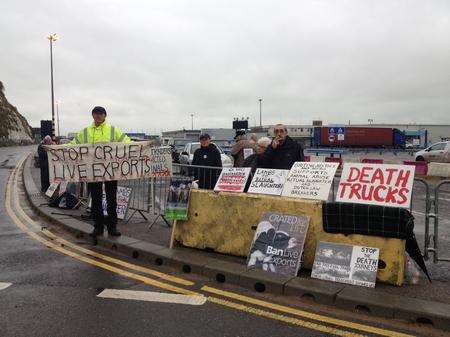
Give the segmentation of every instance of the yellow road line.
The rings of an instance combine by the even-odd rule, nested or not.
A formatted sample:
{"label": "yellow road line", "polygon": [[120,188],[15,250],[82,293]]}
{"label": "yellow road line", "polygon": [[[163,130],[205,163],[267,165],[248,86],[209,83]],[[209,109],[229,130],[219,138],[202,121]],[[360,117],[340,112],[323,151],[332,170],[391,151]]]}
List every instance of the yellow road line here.
{"label": "yellow road line", "polygon": [[[44,245],[61,253],[72,257],[78,260],[123,276],[137,280],[152,286],[178,293],[190,295],[201,295],[199,293],[167,284],[144,276],[123,270],[78,254],[53,243],[43,238],[29,229],[16,215],[12,209],[11,204],[11,186],[14,180],[14,189],[17,189],[17,172],[24,160],[23,158],[16,167],[9,178],[6,191],[5,206],[7,212],[16,225],[31,237]],[[206,286],[202,286],[201,290],[223,296],[254,304],[271,309],[323,322],[385,336],[393,336],[406,337],[410,335],[395,332],[320,315],[272,303]],[[305,321],[292,317],[282,315],[237,303],[213,297],[208,297],[209,302],[268,318],[319,331],[347,337],[362,336],[356,333],[322,325],[313,322]],[[56,241],[71,247],[91,256],[100,258],[110,262],[143,272],[151,271],[153,276],[159,276],[161,274],[174,282],[172,276],[143,267],[134,265],[78,246],[70,242],[59,237],[47,230],[42,230],[44,234]],[[15,191],[15,199],[19,213],[35,227],[40,228],[36,222],[27,216],[20,206],[17,191]],[[188,281],[183,279],[179,280]]]}
{"label": "yellow road line", "polygon": [[140,281],[146,284],[150,285],[178,293],[190,295],[200,295],[198,293],[161,282],[147,277],[126,271],[92,259],[80,255],[71,251],[65,249],[43,238],[29,229],[28,227],[21,222],[12,209],[11,204],[11,189],[12,179],[9,180],[7,185],[5,203],[5,207],[8,214],[16,225],[32,238],[40,242],[46,246],[64,254],[72,257],[78,260],[115,273],[124,276]]}
{"label": "yellow road line", "polygon": [[264,317],[303,327],[309,329],[339,336],[350,337],[359,337],[363,335],[348,331],[346,331],[331,327],[322,325],[307,321],[305,321],[292,317],[286,316],[263,310],[228,301],[213,297],[208,297],[206,301],[225,306],[237,310]]}
{"label": "yellow road line", "polygon": [[269,302],[223,290],[207,286],[203,286],[200,290],[207,292],[245,302],[282,312],[315,320],[327,323],[345,327],[370,333],[373,333],[384,336],[399,337],[411,337],[411,335],[366,325],[338,319],[305,311]]}
{"label": "yellow road line", "polygon": [[102,254],[85,248],[68,241],[62,238],[57,236],[50,231],[46,229],[41,229],[42,227],[35,221],[28,216],[23,210],[20,205],[18,194],[16,189],[17,187],[17,173],[14,179],[14,192],[16,208],[25,221],[29,223],[34,227],[41,230],[45,235],[54,240],[62,244],[72,248],[90,256],[101,259],[105,261],[113,263],[129,269],[152,275],[171,282],[187,286],[191,286],[195,284],[195,283],[188,280],[166,274],[152,269],[137,265]]}

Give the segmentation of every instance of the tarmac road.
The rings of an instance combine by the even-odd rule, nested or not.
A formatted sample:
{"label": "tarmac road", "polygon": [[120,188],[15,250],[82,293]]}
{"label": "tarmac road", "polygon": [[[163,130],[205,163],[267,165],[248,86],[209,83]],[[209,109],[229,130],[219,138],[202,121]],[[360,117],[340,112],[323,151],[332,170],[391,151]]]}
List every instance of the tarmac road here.
{"label": "tarmac road", "polygon": [[[0,336],[162,336],[324,336],[333,335],[350,336],[373,335],[397,336],[418,335],[437,336],[443,333],[430,328],[340,311],[333,308],[322,307],[292,299],[254,293],[230,286],[219,287],[196,275],[179,275],[166,267],[143,269],[125,257],[91,246],[88,242],[76,239],[36,218],[27,206],[20,185],[20,175],[14,176],[13,169],[23,155],[32,148],[0,148],[0,163],[7,159],[7,164],[0,169],[0,184],[2,188],[0,210]],[[106,289],[143,291],[164,294],[180,293],[197,299],[202,298],[207,301],[199,305],[161,302],[153,297],[154,302],[140,300],[116,299],[97,297]],[[109,256],[110,260],[85,254],[79,249],[89,249]],[[50,231],[39,231],[41,226],[48,226]],[[255,299],[262,300],[264,304],[255,304]],[[72,242],[62,244],[62,239]]]}

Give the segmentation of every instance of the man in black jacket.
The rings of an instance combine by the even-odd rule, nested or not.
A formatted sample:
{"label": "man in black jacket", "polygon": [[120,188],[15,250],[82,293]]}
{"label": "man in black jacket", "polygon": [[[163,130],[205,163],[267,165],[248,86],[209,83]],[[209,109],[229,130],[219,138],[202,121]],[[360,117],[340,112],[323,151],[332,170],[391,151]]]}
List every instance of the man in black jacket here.
{"label": "man in black jacket", "polygon": [[[200,134],[200,141],[201,147],[194,152],[192,164],[193,165],[215,167],[222,167],[221,155],[219,151],[215,145],[211,143],[211,139],[209,134]],[[209,168],[194,168],[194,175],[196,180],[198,180],[199,188],[208,189],[213,189],[215,185],[220,174],[221,170],[217,169]]]}
{"label": "man in black jacket", "polygon": [[304,161],[303,149],[298,143],[288,136],[287,129],[283,124],[277,124],[274,128],[274,134],[275,136],[271,143],[266,150],[262,157],[261,163],[262,163],[261,167],[277,169],[290,169],[296,161]]}

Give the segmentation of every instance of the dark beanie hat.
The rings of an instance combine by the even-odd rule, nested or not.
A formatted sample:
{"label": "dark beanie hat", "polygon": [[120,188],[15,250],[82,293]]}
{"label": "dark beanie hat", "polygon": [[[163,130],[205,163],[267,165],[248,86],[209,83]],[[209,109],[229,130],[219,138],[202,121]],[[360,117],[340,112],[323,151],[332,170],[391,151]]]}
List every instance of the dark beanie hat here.
{"label": "dark beanie hat", "polygon": [[100,106],[95,106],[92,111],[92,113],[105,114],[105,115],[107,114],[105,108]]}

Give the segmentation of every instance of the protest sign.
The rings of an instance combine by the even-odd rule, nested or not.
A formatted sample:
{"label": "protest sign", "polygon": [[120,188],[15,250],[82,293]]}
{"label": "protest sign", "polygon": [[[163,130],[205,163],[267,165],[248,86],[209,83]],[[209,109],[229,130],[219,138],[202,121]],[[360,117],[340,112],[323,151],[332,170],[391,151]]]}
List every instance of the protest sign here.
{"label": "protest sign", "polygon": [[248,178],[251,170],[251,168],[230,167],[226,168],[223,168],[218,180],[213,191],[243,192]]}
{"label": "protest sign", "polygon": [[261,222],[258,225],[251,247],[246,266],[290,276],[296,276],[300,267],[304,243],[308,228],[310,218],[303,215],[291,215],[268,212],[263,215]]}
{"label": "protest sign", "polygon": [[356,246],[325,242],[320,241],[317,247],[311,277],[326,280],[337,282],[369,287],[375,287],[376,278],[378,267],[379,249],[370,247]]}
{"label": "protest sign", "polygon": [[192,185],[193,178],[187,177],[179,177],[175,178],[172,178],[170,186],[167,200],[167,204],[165,208],[165,215],[166,219],[173,220],[187,220],[190,192]]}
{"label": "protest sign", "polygon": [[291,169],[287,178],[282,192],[282,196],[286,196],[322,200],[327,200],[332,182],[339,163],[325,162],[296,162]]}
{"label": "protest sign", "polygon": [[336,201],[363,204],[367,204],[405,208],[410,208],[412,189],[414,179],[414,173],[415,167],[411,165],[377,164],[361,163],[345,163],[342,172],[336,199]]}
{"label": "protest sign", "polygon": [[127,144],[121,143],[105,143],[73,145],[60,145],[46,146],[48,157],[50,181],[88,182],[135,179],[147,177],[172,176],[172,164],[171,151],[170,147],[151,147],[149,142],[132,142]]}
{"label": "protest sign", "polygon": [[272,195],[280,195],[283,189],[284,184],[287,176],[289,172],[288,170],[268,169],[264,169],[258,168],[255,173],[248,190],[248,193],[256,193]]}
{"label": "protest sign", "polygon": [[244,160],[248,158],[249,156],[253,155],[254,152],[252,148],[244,148],[243,151]]}
{"label": "protest sign", "polygon": [[[117,199],[117,204],[116,208],[117,216],[118,219],[124,219],[126,215],[128,209],[128,205],[131,193],[132,192],[132,188],[120,186],[118,186],[116,195]],[[103,192],[102,201],[102,206],[104,215],[107,215],[107,203],[106,196],[105,192]]]}
{"label": "protest sign", "polygon": [[59,182],[55,182],[51,183],[46,191],[45,195],[51,198],[54,194],[55,193],[57,188],[58,188]]}

